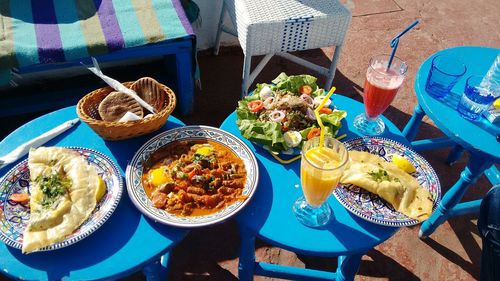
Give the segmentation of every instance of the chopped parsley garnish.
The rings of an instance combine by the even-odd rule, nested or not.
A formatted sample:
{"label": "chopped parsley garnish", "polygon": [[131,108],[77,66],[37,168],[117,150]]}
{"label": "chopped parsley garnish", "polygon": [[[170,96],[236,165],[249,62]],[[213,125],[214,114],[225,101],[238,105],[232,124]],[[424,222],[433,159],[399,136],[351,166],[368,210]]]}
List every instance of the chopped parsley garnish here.
{"label": "chopped parsley garnish", "polygon": [[194,154],[193,159],[192,157],[192,162],[198,164],[201,162],[205,161],[209,163],[215,163],[216,159],[215,155],[214,154],[206,155],[196,154],[198,153]]}
{"label": "chopped parsley garnish", "polygon": [[387,181],[400,182],[400,180],[399,179],[395,177],[391,177],[387,172],[387,171],[383,169],[379,169],[376,171],[372,171],[367,173],[372,177],[372,179],[377,182]]}
{"label": "chopped parsley garnish", "polygon": [[59,196],[64,194],[67,192],[67,188],[71,185],[71,180],[66,177],[62,177],[58,174],[54,174],[50,176],[40,176],[35,179],[35,181],[40,187],[40,189],[44,195],[41,203],[43,207],[48,207],[52,205],[56,200]]}

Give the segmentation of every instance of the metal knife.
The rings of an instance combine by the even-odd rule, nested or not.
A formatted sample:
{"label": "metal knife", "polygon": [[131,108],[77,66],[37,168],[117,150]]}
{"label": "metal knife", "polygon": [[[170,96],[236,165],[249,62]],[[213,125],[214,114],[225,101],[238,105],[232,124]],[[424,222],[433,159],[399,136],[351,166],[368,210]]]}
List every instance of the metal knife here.
{"label": "metal knife", "polygon": [[4,156],[0,157],[0,169],[7,165],[12,163],[16,161],[25,155],[29,152],[30,148],[36,148],[42,145],[65,131],[72,127],[79,122],[78,118],[71,120],[67,121],[35,138],[32,139],[22,144]]}

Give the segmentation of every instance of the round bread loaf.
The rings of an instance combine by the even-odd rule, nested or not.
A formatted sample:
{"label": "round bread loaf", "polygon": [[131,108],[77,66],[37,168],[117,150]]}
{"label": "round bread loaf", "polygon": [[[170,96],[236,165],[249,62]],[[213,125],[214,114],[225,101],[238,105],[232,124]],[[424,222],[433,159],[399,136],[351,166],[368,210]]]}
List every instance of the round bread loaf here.
{"label": "round bread loaf", "polygon": [[160,111],[163,107],[165,100],[165,96],[162,89],[160,84],[154,79],[149,77],[143,77],[135,82],[130,88],[135,91],[145,102],[149,104],[157,110]]}
{"label": "round bread loaf", "polygon": [[101,101],[99,105],[98,110],[100,116],[103,120],[112,122],[117,121],[127,113],[125,112],[130,112],[135,114],[141,118],[143,117],[143,110],[141,105],[133,98],[127,94],[122,92],[114,91],[108,95]]}

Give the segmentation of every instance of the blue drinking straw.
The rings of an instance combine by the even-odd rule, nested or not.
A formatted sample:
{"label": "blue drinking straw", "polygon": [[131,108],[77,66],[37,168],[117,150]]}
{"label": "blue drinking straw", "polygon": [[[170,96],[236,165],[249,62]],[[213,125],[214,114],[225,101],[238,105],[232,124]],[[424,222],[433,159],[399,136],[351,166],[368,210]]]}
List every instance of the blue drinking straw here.
{"label": "blue drinking straw", "polygon": [[392,39],[390,44],[391,48],[393,48],[388,64],[387,68],[387,72],[389,70],[391,65],[399,43],[399,38],[415,26],[420,22],[417,20],[410,25],[404,30]]}

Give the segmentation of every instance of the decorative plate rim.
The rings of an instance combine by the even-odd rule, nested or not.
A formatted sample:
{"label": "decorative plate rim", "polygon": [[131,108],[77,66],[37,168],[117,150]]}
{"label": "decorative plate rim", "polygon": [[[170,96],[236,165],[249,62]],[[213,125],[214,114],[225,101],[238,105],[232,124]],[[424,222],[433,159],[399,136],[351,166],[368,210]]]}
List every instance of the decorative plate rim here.
{"label": "decorative plate rim", "polygon": [[[378,140],[388,142],[398,146],[403,147],[412,154],[412,157],[417,157],[419,161],[429,168],[430,172],[430,177],[436,179],[436,195],[433,202],[433,211],[436,209],[441,199],[441,187],[439,179],[435,171],[428,161],[414,150],[406,145],[391,139],[383,137],[368,137],[359,137],[345,141],[344,143],[347,149],[351,150],[349,146],[351,143],[360,142],[366,143],[367,140]],[[355,215],[363,219],[379,225],[394,227],[412,226],[421,223],[420,221],[406,217],[406,220],[396,221],[391,221],[375,218],[371,216],[367,216],[358,209],[350,205],[342,195],[340,190],[343,189],[344,185],[340,184],[333,192],[336,199],[349,211]],[[400,212],[390,210],[393,212],[401,214]],[[374,196],[379,197],[376,194],[370,193]],[[381,200],[385,202],[382,198]]]}
{"label": "decorative plate rim", "polygon": [[[249,202],[257,189],[259,178],[259,170],[258,163],[253,152],[241,139],[226,131],[216,127],[201,125],[189,125],[175,128],[165,131],[153,137],[140,147],[132,159],[128,164],[125,174],[126,185],[129,196],[134,206],[146,216],[156,222],[167,225],[184,228],[196,228],[219,223],[233,216],[245,207]],[[141,201],[136,192],[142,193],[144,189],[140,183],[134,184],[137,179],[139,172],[142,176],[142,166],[139,162],[142,158],[146,159],[157,149],[174,141],[183,140],[208,139],[223,145],[241,158],[245,164],[247,172],[247,179],[244,190],[248,190],[247,199],[243,201],[238,201],[215,213],[205,216],[187,217],[183,217],[172,214],[162,209],[155,208],[148,197]],[[236,145],[240,147],[246,154],[247,158],[243,159],[241,155],[231,147],[217,139],[209,138],[203,134],[198,136],[192,135],[181,135],[190,130],[194,132],[207,132],[218,133],[227,137]],[[150,149],[155,145],[157,146],[147,154],[146,150]],[[213,215],[216,218],[210,219]]]}
{"label": "decorative plate rim", "polygon": [[[80,153],[80,151],[87,152],[104,160],[114,173],[110,174],[117,182],[111,188],[116,189],[116,196],[112,200],[106,213],[96,222],[90,225],[90,227],[84,232],[70,238],[66,237],[63,241],[58,242],[38,250],[36,252],[50,251],[60,249],[69,246],[78,242],[89,236],[97,230],[109,219],[116,209],[120,201],[123,190],[123,180],[118,167],[110,157],[94,149],[76,146],[59,146],[61,147],[73,150]],[[0,229],[0,241],[11,247],[18,249],[22,249],[22,243],[13,240]],[[16,172],[17,170],[26,165],[28,160],[27,157],[10,169],[5,175],[0,178],[0,185],[2,185],[9,175]],[[75,231],[79,230],[96,215],[95,209],[92,213]],[[4,211],[4,204],[0,204],[0,221],[5,218]],[[106,201],[101,200],[98,204],[102,206]],[[110,188],[107,186],[106,195]],[[93,162],[92,165],[96,166]]]}

